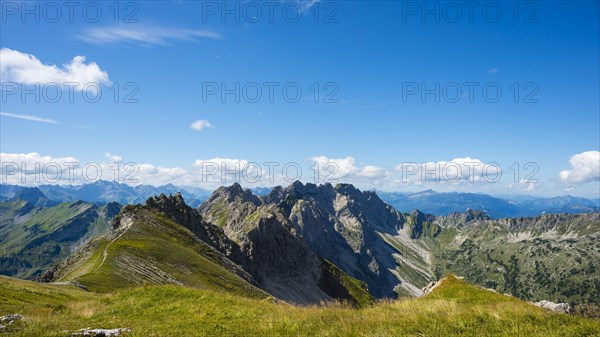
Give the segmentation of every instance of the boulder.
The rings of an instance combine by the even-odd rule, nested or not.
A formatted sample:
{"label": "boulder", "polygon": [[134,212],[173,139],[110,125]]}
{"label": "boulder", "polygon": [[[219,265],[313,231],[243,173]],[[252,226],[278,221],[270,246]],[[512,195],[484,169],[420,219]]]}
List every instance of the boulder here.
{"label": "boulder", "polygon": [[71,334],[72,337],[80,337],[78,336],[87,337],[114,337],[121,336],[126,333],[133,331],[129,328],[104,329],[97,329],[85,328]]}
{"label": "boulder", "polygon": [[9,325],[13,323],[11,322],[22,320],[23,318],[23,316],[19,314],[16,314],[12,315],[0,316],[0,323],[7,324]]}
{"label": "boulder", "polygon": [[533,305],[559,313],[570,313],[572,310],[571,306],[567,303],[556,303],[544,300],[537,302]]}

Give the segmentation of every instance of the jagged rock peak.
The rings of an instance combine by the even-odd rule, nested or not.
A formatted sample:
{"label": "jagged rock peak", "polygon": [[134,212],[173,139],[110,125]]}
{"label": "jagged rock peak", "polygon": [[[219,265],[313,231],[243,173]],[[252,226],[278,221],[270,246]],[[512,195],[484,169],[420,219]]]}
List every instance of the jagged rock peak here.
{"label": "jagged rock peak", "polygon": [[178,191],[174,196],[172,195],[166,196],[163,192],[158,196],[151,197],[146,201],[146,205],[152,208],[162,211],[183,208],[187,206],[181,194]]}
{"label": "jagged rock peak", "polygon": [[259,198],[249,189],[245,189],[237,182],[232,185],[228,187],[223,186],[214,191],[208,201],[210,202],[219,199],[224,199],[230,203],[235,201],[246,202],[250,202],[258,206],[262,203]]}
{"label": "jagged rock peak", "polygon": [[422,212],[418,209],[414,209],[416,210],[411,211],[410,215],[414,218],[421,221],[426,221],[428,216],[428,215]]}
{"label": "jagged rock peak", "polygon": [[322,185],[318,186],[318,185],[312,183],[308,183],[304,184],[300,181],[298,180],[296,181],[286,188],[287,191],[292,192],[303,195],[306,194],[314,194],[318,193],[320,188],[324,186]]}
{"label": "jagged rock peak", "polygon": [[456,220],[460,220],[461,222],[466,223],[475,220],[489,220],[491,219],[489,215],[483,211],[467,209],[467,211],[463,213],[455,212],[448,215],[448,218]]}
{"label": "jagged rock peak", "polygon": [[481,211],[468,209],[464,214],[465,218],[466,221],[479,220],[491,220],[491,218],[485,211]]}
{"label": "jagged rock peak", "polygon": [[361,194],[364,192],[362,192],[357,188],[354,185],[345,183],[339,183],[335,185],[335,190],[340,193],[348,195],[354,195]]}

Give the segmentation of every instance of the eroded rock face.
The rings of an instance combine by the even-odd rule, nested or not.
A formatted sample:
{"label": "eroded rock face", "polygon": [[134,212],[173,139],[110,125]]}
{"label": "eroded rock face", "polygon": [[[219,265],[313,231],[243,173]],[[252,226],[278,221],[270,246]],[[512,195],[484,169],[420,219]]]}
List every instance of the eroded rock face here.
{"label": "eroded rock face", "polygon": [[283,212],[308,247],[318,255],[332,262],[351,276],[366,282],[372,294],[377,297],[395,297],[394,288],[400,281],[390,272],[399,265],[392,255],[394,251],[382,238],[378,233],[388,233],[395,235],[403,225],[401,215],[384,203],[372,192],[362,192],[351,185],[340,184],[335,187],[329,184],[321,185],[305,184],[297,182],[286,188],[275,190],[264,198],[265,202],[274,203]]}
{"label": "eroded rock face", "polygon": [[[402,264],[394,254],[400,254],[397,248],[387,242],[385,236],[394,237],[397,241],[412,240],[409,235],[400,237],[399,233],[405,226],[408,216],[400,213],[385,203],[373,192],[363,192],[348,184],[339,184],[334,187],[330,184],[319,185],[296,182],[287,187],[276,187],[267,195],[260,198],[252,195],[249,190],[244,190],[238,185],[220,188],[199,209],[205,219],[212,223],[218,223],[229,237],[242,245],[242,251],[249,242],[253,242],[249,247],[257,246],[259,238],[252,233],[262,232],[256,229],[267,224],[273,228],[283,227],[286,236],[295,237],[305,248],[305,260],[310,261],[312,255],[328,260],[350,276],[366,282],[371,293],[377,297],[396,297],[395,287],[404,282],[396,271]],[[424,266],[419,267],[417,283],[422,287],[430,278],[430,271]],[[428,220],[427,217],[413,220],[415,235],[420,236],[424,227],[421,222]],[[414,256],[415,245],[405,245],[408,251],[403,252],[405,257]],[[405,268],[412,268],[416,264],[424,265],[423,261],[406,263]],[[417,293],[419,288],[411,287],[411,292]],[[277,221],[277,226],[271,222]],[[284,249],[280,254],[286,254]],[[267,221],[271,215],[273,219]]]}
{"label": "eroded rock face", "polygon": [[333,298],[318,285],[322,274],[322,263],[318,256],[311,251],[304,242],[292,234],[291,227],[275,215],[270,215],[257,220],[256,226],[250,230],[240,243],[243,254],[249,259],[246,267],[248,272],[255,276],[266,291],[279,298],[296,303],[315,303]]}
{"label": "eroded rock face", "polygon": [[[297,303],[315,303],[333,298],[341,298],[348,299],[348,294],[338,278],[331,276],[320,254],[313,249],[304,237],[302,227],[289,217],[295,202],[294,196],[306,193],[318,197],[323,191],[315,185],[296,183],[286,189],[276,188],[268,195],[260,198],[253,195],[250,190],[244,190],[237,184],[227,187],[222,187],[215,191],[209,200],[200,206],[199,210],[208,222],[220,224],[226,235],[239,244],[243,255],[247,259],[243,267],[257,279],[264,289],[281,299]],[[330,195],[322,196],[327,199],[336,194],[330,189]]]}

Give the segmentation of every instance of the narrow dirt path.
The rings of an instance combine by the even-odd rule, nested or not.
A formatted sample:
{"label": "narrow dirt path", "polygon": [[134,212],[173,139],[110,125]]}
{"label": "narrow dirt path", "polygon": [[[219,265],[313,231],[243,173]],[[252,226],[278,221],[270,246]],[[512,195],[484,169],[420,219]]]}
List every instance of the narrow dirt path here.
{"label": "narrow dirt path", "polygon": [[103,257],[101,262],[98,267],[97,267],[92,271],[90,273],[86,273],[88,274],[96,272],[102,266],[106,260],[108,255],[108,250],[111,245],[112,244],[117,240],[120,238],[128,231],[129,227],[127,227],[123,232],[116,237],[110,242],[108,243],[104,249],[103,253]]}

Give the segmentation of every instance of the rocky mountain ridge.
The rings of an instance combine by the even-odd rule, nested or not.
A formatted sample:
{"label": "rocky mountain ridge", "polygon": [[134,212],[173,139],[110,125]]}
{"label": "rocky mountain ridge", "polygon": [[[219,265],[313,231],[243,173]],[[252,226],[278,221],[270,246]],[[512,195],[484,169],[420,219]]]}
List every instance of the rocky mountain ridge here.
{"label": "rocky mountain ridge", "polygon": [[[145,205],[128,206],[115,218],[114,225],[115,231],[98,240],[109,243],[93,242],[78,256],[55,268],[46,280],[76,281],[86,286],[95,284],[89,279],[100,273],[108,273],[110,278],[119,279],[129,272],[121,267],[107,271],[108,266],[113,268],[123,260],[136,260],[138,265],[145,265],[155,276],[150,275],[129,265],[125,269],[132,267],[134,274],[127,278],[140,282],[185,284],[197,287],[200,281],[213,280],[219,276],[197,269],[194,274],[183,275],[181,270],[194,268],[182,260],[174,270],[172,256],[165,257],[161,251],[143,249],[147,253],[123,253],[113,256],[107,253],[108,245],[149,246],[146,242],[155,240],[150,233],[160,231],[161,240],[167,240],[166,231],[177,231],[181,237],[178,241],[195,239],[197,245],[210,247],[210,251],[196,249],[192,259],[209,259],[213,269],[223,272],[223,268],[250,285],[260,288],[278,299],[294,303],[307,304],[336,299],[346,300],[357,305],[364,305],[372,300],[364,284],[347,276],[333,265],[317,256],[289,232],[289,228],[279,222],[275,216],[267,216],[256,220],[256,225],[234,241],[226,235],[223,229],[204,221],[200,212],[186,205],[180,193],[170,197],[163,194],[149,199]],[[102,246],[105,250],[103,261],[114,261],[83,271]],[[162,249],[181,250],[188,246],[178,245],[172,248],[161,244]],[[236,287],[247,288],[238,279]]]}
{"label": "rocky mountain ridge", "polygon": [[[552,289],[549,282],[533,287],[526,287],[526,277],[535,278],[526,271],[536,269],[535,264],[523,256],[525,251],[542,249],[540,245],[549,245],[557,260],[565,259],[579,265],[574,259],[579,259],[595,271],[594,259],[597,255],[594,241],[600,231],[599,213],[579,214],[550,214],[534,217],[493,219],[485,212],[473,210],[442,216],[434,216],[415,210],[409,213],[401,213],[381,200],[375,192],[362,192],[351,185],[341,184],[334,186],[296,183],[286,187],[276,187],[268,195],[258,197],[237,185],[219,188],[199,209],[206,220],[223,228],[225,233],[235,240],[253,226],[257,218],[271,216],[288,225],[291,232],[317,255],[330,261],[351,276],[367,283],[372,294],[377,297],[418,296],[423,286],[449,272],[458,272],[470,281],[529,299],[574,300],[580,294],[585,301],[595,298],[596,290],[583,295],[584,283],[576,276],[579,272],[561,266],[557,272],[547,271],[558,282],[566,282],[570,278],[579,282],[563,286],[561,291]],[[539,256],[536,270],[547,270],[552,258]],[[569,251],[574,241],[584,255],[577,257]],[[488,271],[485,265],[496,265],[497,272]],[[595,273],[593,277],[585,282],[594,282],[599,274]],[[520,264],[523,270],[519,276],[515,275]],[[483,254],[485,259],[478,263],[478,254]]]}

